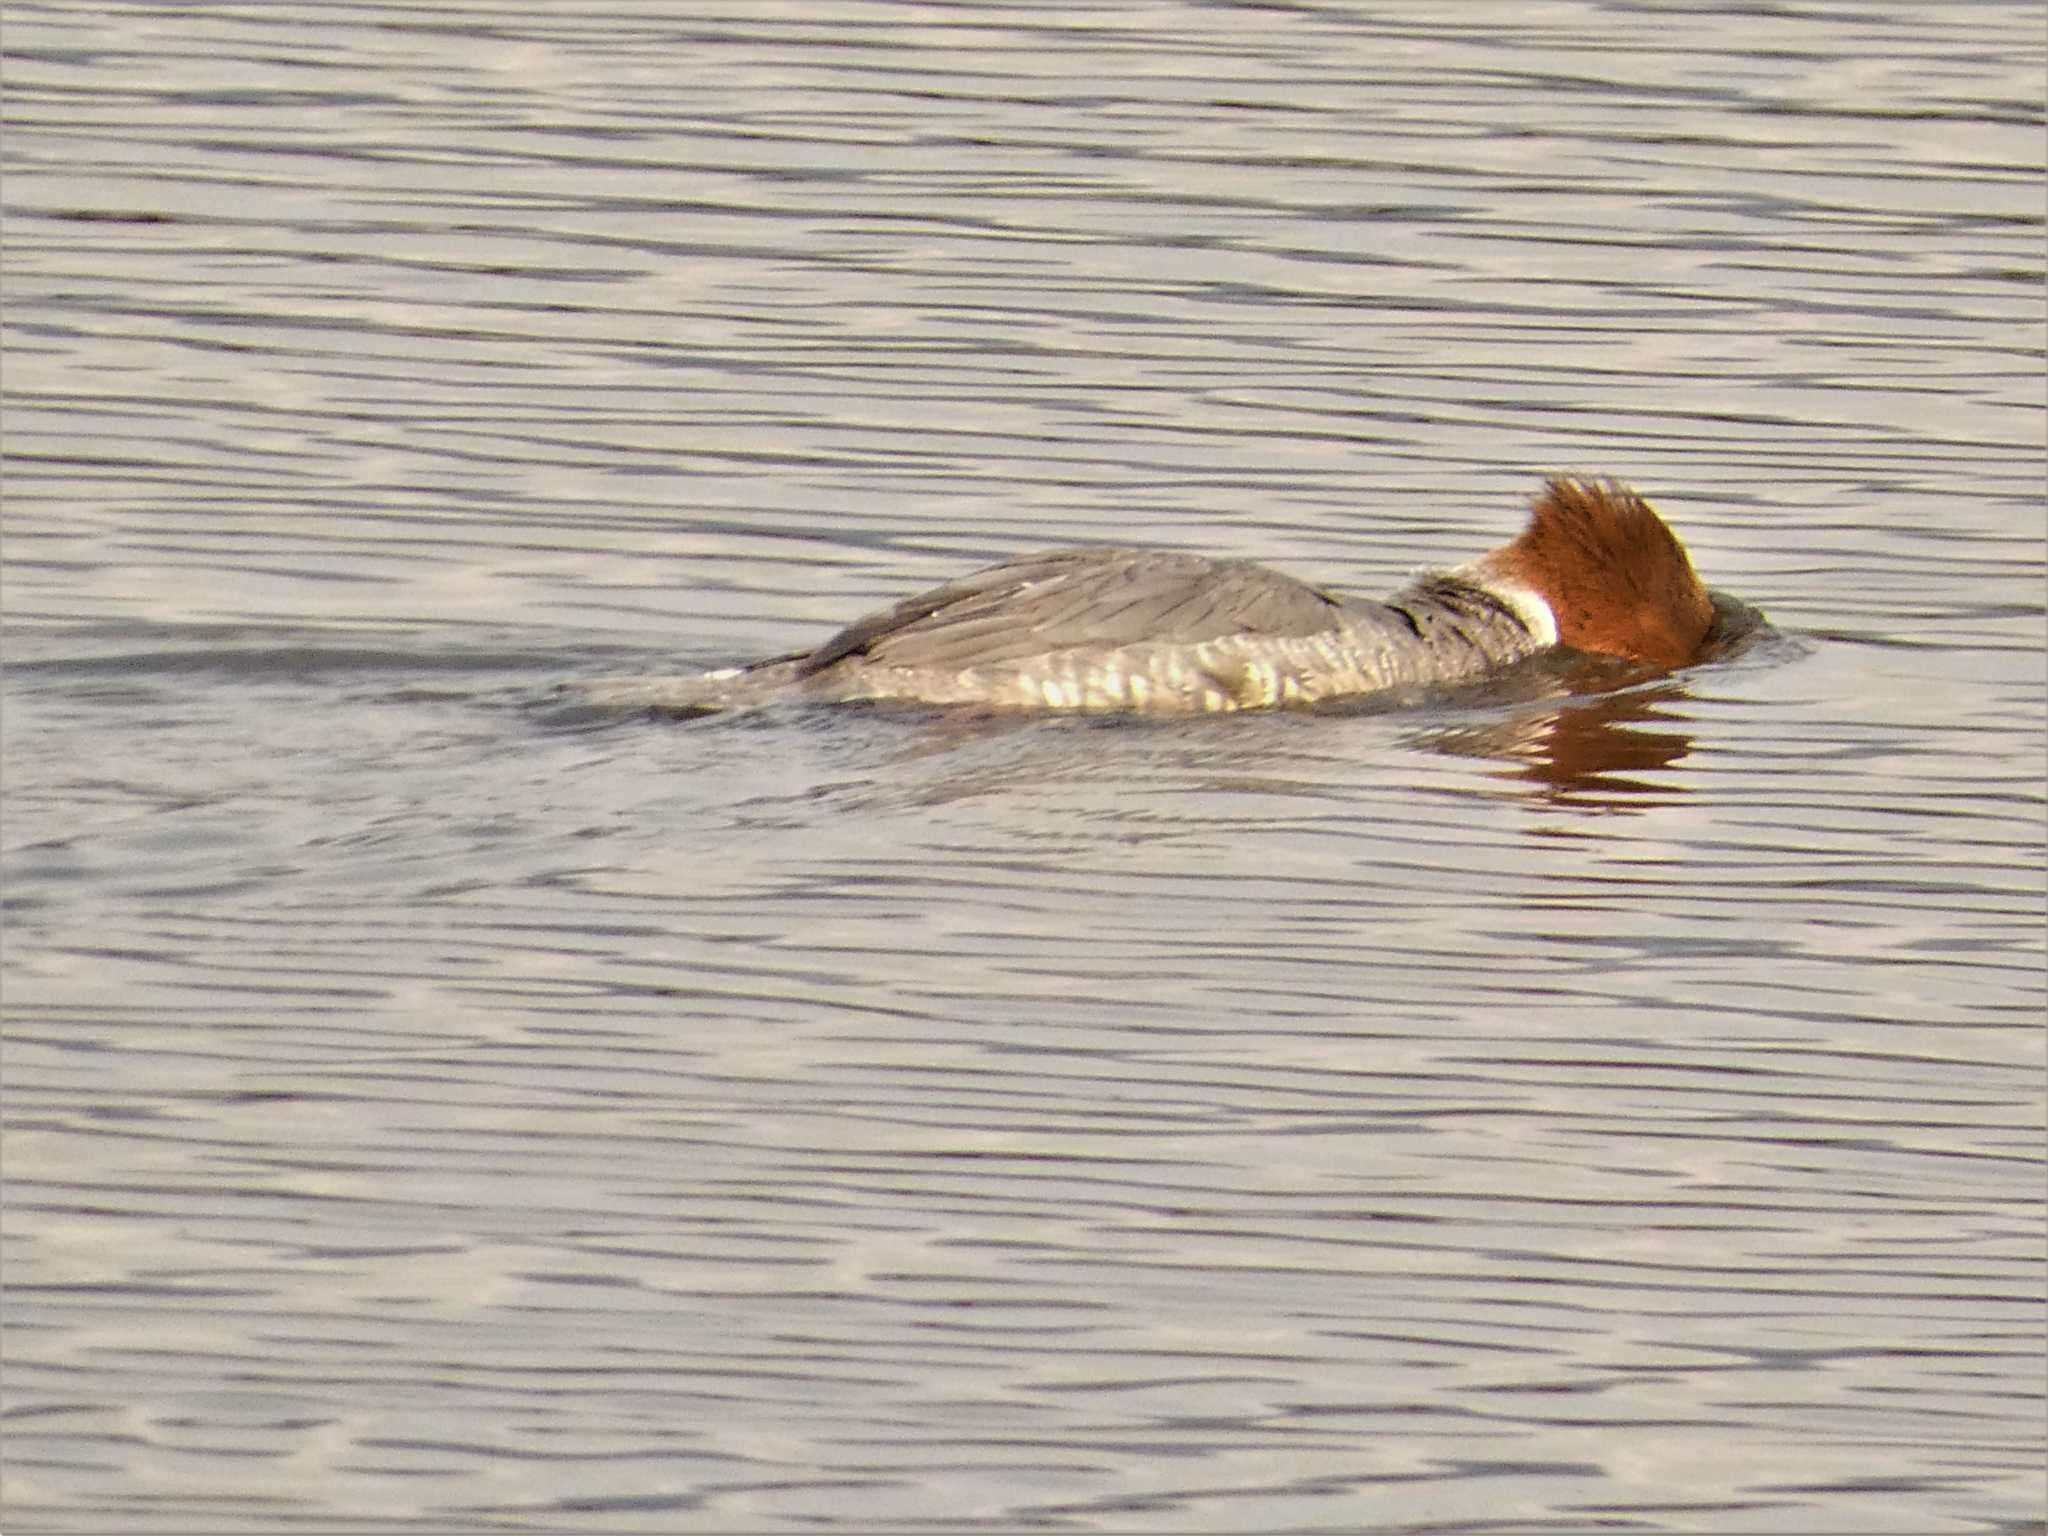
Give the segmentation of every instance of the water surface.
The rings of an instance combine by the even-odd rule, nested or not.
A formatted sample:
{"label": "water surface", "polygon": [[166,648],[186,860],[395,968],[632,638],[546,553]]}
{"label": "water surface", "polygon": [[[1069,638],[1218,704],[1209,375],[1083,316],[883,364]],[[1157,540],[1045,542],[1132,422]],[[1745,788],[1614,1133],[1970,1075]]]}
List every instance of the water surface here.
{"label": "water surface", "polygon": [[[6,1524],[10,1531],[1058,1529],[2025,1531],[2043,1518],[2042,25],[2038,6],[611,5],[11,5],[5,41]],[[1711,666],[1606,692],[1184,722],[962,721],[798,708],[718,721],[563,720],[533,706],[564,680],[722,665],[814,642],[867,607],[1028,547],[1109,539],[1244,556],[1366,595],[1499,543],[1544,471],[1623,474],[1664,508],[1709,581],[1768,611],[1779,635]]]}

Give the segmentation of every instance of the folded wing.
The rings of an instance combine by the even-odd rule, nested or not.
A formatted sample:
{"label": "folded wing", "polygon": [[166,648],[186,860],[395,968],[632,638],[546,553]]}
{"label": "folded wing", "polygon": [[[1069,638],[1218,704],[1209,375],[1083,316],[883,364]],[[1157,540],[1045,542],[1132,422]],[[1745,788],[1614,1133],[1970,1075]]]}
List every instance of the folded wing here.
{"label": "folded wing", "polygon": [[1245,561],[1216,561],[1166,551],[1079,547],[1013,559],[908,599],[856,622],[796,662],[800,676],[810,676],[852,657],[882,667],[963,669],[1016,663],[1079,647],[1113,648],[1147,642],[1195,644],[1233,634],[1312,635],[1335,625],[1340,601],[1312,587]]}

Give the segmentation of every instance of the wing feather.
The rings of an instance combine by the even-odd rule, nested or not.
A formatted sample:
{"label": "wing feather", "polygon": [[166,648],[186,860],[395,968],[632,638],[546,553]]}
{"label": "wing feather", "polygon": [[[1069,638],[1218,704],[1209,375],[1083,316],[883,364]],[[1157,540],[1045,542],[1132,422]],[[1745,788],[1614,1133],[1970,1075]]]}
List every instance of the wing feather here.
{"label": "wing feather", "polygon": [[1310,635],[1332,627],[1340,600],[1292,579],[1244,561],[1218,561],[1166,551],[1079,547],[1016,558],[927,591],[856,621],[799,661],[799,675],[808,676],[854,656],[878,666],[958,669],[1014,663],[1084,646],[1110,648],[1149,642],[1197,644],[1231,634]]}

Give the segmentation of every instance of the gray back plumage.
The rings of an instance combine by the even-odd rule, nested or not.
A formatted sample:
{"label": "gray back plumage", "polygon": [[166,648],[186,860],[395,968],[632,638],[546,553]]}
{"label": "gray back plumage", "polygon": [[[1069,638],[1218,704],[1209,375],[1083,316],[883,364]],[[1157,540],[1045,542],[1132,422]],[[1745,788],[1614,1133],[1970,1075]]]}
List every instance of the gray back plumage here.
{"label": "gray back plumage", "polygon": [[950,670],[1019,664],[1051,653],[1084,646],[1109,649],[1142,643],[1196,644],[1244,633],[1297,638],[1329,630],[1337,621],[1340,600],[1307,585],[1248,562],[1212,560],[1168,551],[1090,547],[1055,550],[1019,557],[927,591],[855,622],[797,662],[800,675],[808,677],[853,657],[881,667]]}

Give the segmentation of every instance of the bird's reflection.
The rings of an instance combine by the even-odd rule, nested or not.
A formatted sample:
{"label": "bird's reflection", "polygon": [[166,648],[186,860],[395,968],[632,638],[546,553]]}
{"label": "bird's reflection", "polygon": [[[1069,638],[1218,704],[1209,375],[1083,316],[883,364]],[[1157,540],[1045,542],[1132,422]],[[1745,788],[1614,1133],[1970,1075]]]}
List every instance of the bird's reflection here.
{"label": "bird's reflection", "polygon": [[[1683,762],[1694,746],[1681,705],[1692,697],[1685,680],[1609,659],[1557,653],[1490,688],[1490,702],[1522,706],[1484,720],[1418,731],[1413,744],[1451,755],[1500,761],[1514,766],[1507,778],[1536,786],[1544,803],[1584,809],[1618,809],[1653,798],[1668,800],[1688,792],[1682,781],[1668,777],[1645,778]],[[1725,594],[1714,593],[1716,616],[1697,663],[1732,661],[1775,633],[1759,611]]]}
{"label": "bird's reflection", "polygon": [[1454,756],[1496,760],[1514,765],[1510,778],[1538,786],[1550,800],[1569,801],[1585,797],[1666,797],[1684,792],[1676,781],[1641,777],[1676,765],[1692,752],[1693,738],[1671,706],[1688,696],[1682,684],[1666,682],[1653,687],[1588,693],[1548,708],[1524,709],[1491,721],[1424,731],[1412,739],[1415,745]]}

